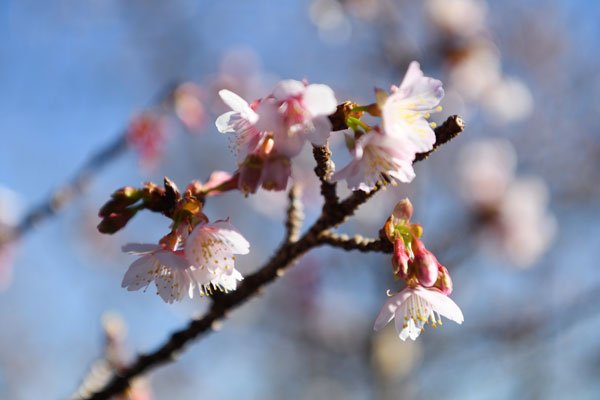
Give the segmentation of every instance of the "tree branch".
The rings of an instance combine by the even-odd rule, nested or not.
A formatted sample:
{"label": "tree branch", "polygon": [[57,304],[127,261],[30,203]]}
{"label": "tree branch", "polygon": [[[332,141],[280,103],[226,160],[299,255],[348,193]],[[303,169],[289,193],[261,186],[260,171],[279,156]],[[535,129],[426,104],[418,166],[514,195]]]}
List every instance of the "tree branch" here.
{"label": "tree branch", "polygon": [[[202,318],[192,320],[187,327],[173,333],[168,340],[153,352],[140,356],[129,367],[122,370],[106,385],[100,390],[86,398],[92,400],[107,399],[125,390],[132,379],[160,365],[170,362],[175,354],[182,350],[186,344],[211,332],[219,321],[226,317],[228,313],[249,300],[268,284],[285,274],[286,270],[292,266],[294,261],[311,249],[320,245],[329,244],[336,247],[366,251],[390,252],[387,245],[379,240],[359,238],[347,239],[328,231],[353,215],[357,208],[380,190],[380,185],[370,192],[356,191],[334,207],[324,208],[320,216],[305,234],[295,242],[284,241],[267,263],[245,278],[235,291],[224,294],[216,294],[209,310]],[[464,125],[461,118],[453,115],[443,125],[436,129],[436,137],[440,138],[433,151],[440,145],[450,140],[462,132]],[[417,157],[416,162],[425,158],[430,152],[422,157]]]}
{"label": "tree branch", "polygon": [[286,215],[285,229],[286,227],[285,240],[288,243],[296,242],[299,238],[303,220],[304,219],[303,208],[301,200],[301,188],[297,184],[293,184],[288,193],[288,207]]}
{"label": "tree branch", "polygon": [[354,235],[353,237],[343,234],[339,234],[328,230],[323,232],[319,236],[319,240],[321,243],[347,250],[357,250],[363,252],[368,252],[393,253],[393,245],[388,240],[380,238],[379,239],[369,238],[365,238],[360,235]]}
{"label": "tree branch", "polygon": [[338,204],[339,201],[336,190],[336,183],[330,181],[334,171],[334,165],[331,159],[331,152],[327,143],[325,146],[313,146],[313,155],[317,165],[314,170],[321,183],[321,193],[324,199],[324,203],[323,208],[331,208]]}

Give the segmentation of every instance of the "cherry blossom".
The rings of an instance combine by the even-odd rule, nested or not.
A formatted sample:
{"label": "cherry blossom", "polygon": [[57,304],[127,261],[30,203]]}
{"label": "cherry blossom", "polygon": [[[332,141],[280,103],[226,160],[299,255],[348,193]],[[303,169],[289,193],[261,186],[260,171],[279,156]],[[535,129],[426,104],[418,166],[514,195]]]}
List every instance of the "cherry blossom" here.
{"label": "cherry blossom", "polygon": [[267,137],[267,132],[258,130],[256,126],[259,116],[249,104],[236,94],[226,89],[219,91],[220,98],[233,110],[220,115],[217,119],[215,124],[220,133],[235,133],[231,141],[232,145],[232,149],[237,156],[238,162],[242,162],[249,154],[256,152],[263,141]]}
{"label": "cherry blossom", "polygon": [[151,166],[157,161],[161,154],[162,148],[166,140],[168,133],[168,127],[166,121],[162,115],[151,111],[147,111],[136,115],[132,119],[126,133],[126,138],[129,144],[138,151],[140,155],[141,163],[146,166]]}
{"label": "cherry blossom", "polygon": [[353,159],[348,165],[333,175],[332,181],[346,180],[349,190],[362,190],[369,193],[378,184],[384,184],[390,181],[395,185],[395,181],[404,182],[411,182],[415,176],[412,164],[415,154],[410,143],[405,138],[386,135],[374,131],[360,137],[356,142],[353,151]]}
{"label": "cherry blossom", "polygon": [[430,323],[434,328],[442,324],[441,315],[461,325],[464,320],[462,312],[455,302],[437,289],[431,288],[430,289],[417,286],[415,287],[409,287],[390,297],[383,306],[374,324],[374,330],[379,330],[389,323],[393,319],[395,319],[395,326],[400,339],[404,341],[408,338],[415,340],[423,330],[426,324]]}
{"label": "cherry blossom", "polygon": [[321,84],[309,84],[294,80],[284,80],[277,84],[271,95],[261,101],[257,107],[259,118],[257,126],[262,130],[272,132],[275,143],[275,148],[278,153],[291,157],[296,156],[301,150],[307,140],[316,145],[324,145],[329,137],[331,126],[328,116],[336,111],[337,103],[333,90],[329,86]]}
{"label": "cherry blossom", "polygon": [[440,110],[439,104],[444,94],[441,81],[429,77],[425,77],[418,62],[412,61],[400,86],[401,87],[392,87],[392,94],[384,100],[381,106],[384,130],[385,134],[401,138],[406,138],[412,146],[410,150],[415,153],[426,152],[432,149],[436,139],[431,125],[427,120],[430,113]]}
{"label": "cherry blossom", "polygon": [[242,276],[235,268],[235,254],[247,254],[249,250],[249,242],[227,221],[218,221],[214,223],[197,225],[190,234],[186,241],[186,256],[192,266],[190,274],[195,285],[201,295],[210,294],[214,288],[225,291],[235,290],[238,281],[242,281]]}
{"label": "cherry blossom", "polygon": [[181,300],[187,292],[191,295],[191,290],[193,286],[192,280],[193,278],[190,274],[190,264],[184,256],[183,251],[179,250],[178,251],[166,249],[159,245],[149,244],[131,243],[123,246],[122,250],[127,253],[141,256],[131,264],[124,277],[121,286],[130,291],[138,290],[142,288],[146,289],[153,280],[157,289],[157,293],[165,302],[170,303]]}

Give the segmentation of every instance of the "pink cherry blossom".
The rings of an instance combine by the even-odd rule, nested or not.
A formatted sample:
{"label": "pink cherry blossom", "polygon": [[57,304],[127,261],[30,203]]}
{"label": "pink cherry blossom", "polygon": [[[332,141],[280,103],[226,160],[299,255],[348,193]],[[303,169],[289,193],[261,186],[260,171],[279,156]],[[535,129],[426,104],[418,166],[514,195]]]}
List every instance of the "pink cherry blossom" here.
{"label": "pink cherry blossom", "polygon": [[390,180],[393,184],[397,181],[404,182],[411,182],[415,176],[412,164],[415,154],[410,144],[405,138],[386,135],[373,131],[362,136],[356,141],[352,161],[340,171],[336,172],[332,178],[335,181],[345,179],[350,190],[356,190],[371,191],[378,183],[382,184]]}
{"label": "pink cherry blossom", "polygon": [[439,104],[444,94],[441,81],[429,77],[425,77],[418,62],[412,61],[399,88],[392,87],[392,93],[384,102],[382,106],[382,112],[384,131],[386,135],[404,138],[412,145],[411,150],[416,153],[428,151],[432,149],[436,139],[435,134],[427,119],[428,115],[432,112],[440,110]]}
{"label": "pink cherry blossom", "polygon": [[186,241],[185,248],[186,257],[192,266],[190,274],[195,285],[201,295],[210,294],[214,288],[225,291],[235,290],[238,281],[243,279],[241,274],[235,268],[235,254],[247,254],[249,250],[249,243],[228,221],[218,221],[210,224],[199,224],[192,231]]}
{"label": "pink cherry blossom", "polygon": [[389,298],[382,308],[374,324],[374,330],[379,330],[388,324],[391,320],[395,318],[395,326],[400,339],[404,341],[408,338],[415,340],[420,334],[426,324],[430,323],[434,327],[442,324],[441,315],[461,325],[464,320],[462,312],[455,302],[445,295],[436,289],[417,286],[414,288],[407,288]]}
{"label": "pink cherry blossom", "polygon": [[234,133],[235,135],[231,141],[233,150],[237,156],[238,162],[242,162],[248,155],[257,151],[265,138],[267,137],[268,132],[257,129],[256,124],[258,120],[258,115],[248,103],[236,94],[228,90],[222,90],[218,92],[221,99],[233,110],[220,115],[217,119],[215,124],[220,133]]}
{"label": "pink cherry blossom", "polygon": [[203,92],[201,87],[191,82],[185,82],[177,87],[174,93],[174,110],[178,118],[190,132],[199,132],[203,126],[206,120],[206,111],[202,100]]}
{"label": "pink cherry blossom", "polygon": [[336,111],[337,103],[333,90],[329,86],[321,84],[308,84],[294,80],[285,80],[278,83],[274,89],[272,95],[262,100],[257,108],[259,119],[257,126],[262,130],[272,132],[275,142],[275,148],[278,153],[291,157],[298,154],[307,140],[316,145],[324,145],[327,141],[332,128],[328,116]]}
{"label": "pink cherry blossom", "polygon": [[127,130],[126,135],[127,142],[140,154],[141,163],[145,166],[152,166],[156,163],[162,152],[162,149],[167,139],[169,132],[167,123],[164,117],[157,113],[149,111],[134,116],[131,121]]}

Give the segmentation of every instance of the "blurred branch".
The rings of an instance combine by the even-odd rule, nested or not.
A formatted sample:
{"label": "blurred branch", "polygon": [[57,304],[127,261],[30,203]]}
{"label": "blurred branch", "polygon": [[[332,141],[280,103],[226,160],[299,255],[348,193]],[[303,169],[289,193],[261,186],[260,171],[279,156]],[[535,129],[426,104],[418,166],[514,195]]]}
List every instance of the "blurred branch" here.
{"label": "blurred branch", "polygon": [[354,235],[351,239],[348,235],[342,234],[338,234],[328,230],[321,233],[319,237],[320,242],[329,245],[329,246],[341,248],[347,250],[357,250],[363,252],[371,252],[392,253],[393,249],[393,245],[386,239],[382,239],[366,238],[360,235]]}
{"label": "blurred branch", "polygon": [[287,209],[285,226],[286,228],[285,241],[289,243],[296,242],[299,238],[301,228],[304,217],[302,207],[302,203],[300,198],[301,194],[301,188],[294,183],[288,193],[288,209]]}
{"label": "blurred branch", "polygon": [[[72,179],[52,192],[49,196],[38,205],[29,210],[21,220],[21,221],[0,236],[0,248],[19,239],[45,220],[57,215],[62,209],[73,201],[80,195],[85,192],[95,175],[128,149],[128,146],[125,129],[113,141],[101,149],[96,153],[77,171]],[[161,91],[152,104],[162,103],[171,98],[172,93],[177,84],[169,84]]]}
{"label": "blurred branch", "polygon": [[[335,234],[326,233],[329,229],[337,226],[347,220],[359,207],[380,190],[383,186],[378,186],[370,192],[356,191],[342,201],[323,209],[320,216],[303,236],[294,242],[284,241],[267,262],[255,272],[245,277],[238,288],[234,292],[216,294],[212,298],[212,305],[202,318],[192,320],[187,327],[173,333],[167,341],[151,353],[141,355],[129,366],[116,373],[112,380],[100,390],[88,397],[82,397],[92,400],[107,399],[125,390],[132,379],[156,367],[169,362],[189,343],[217,329],[218,323],[232,311],[261,292],[264,287],[285,274],[286,270],[291,267],[298,258],[311,249],[326,244],[341,243],[340,248],[346,245],[344,240],[338,241]],[[440,137],[448,138],[439,144],[445,143],[463,131],[464,124],[450,123],[442,124],[436,131],[440,130]],[[356,249],[380,246],[384,248],[383,244],[372,244],[379,242],[362,239],[360,246],[356,240]],[[462,121],[459,117],[453,116],[449,120]],[[323,161],[317,160],[317,164]]]}

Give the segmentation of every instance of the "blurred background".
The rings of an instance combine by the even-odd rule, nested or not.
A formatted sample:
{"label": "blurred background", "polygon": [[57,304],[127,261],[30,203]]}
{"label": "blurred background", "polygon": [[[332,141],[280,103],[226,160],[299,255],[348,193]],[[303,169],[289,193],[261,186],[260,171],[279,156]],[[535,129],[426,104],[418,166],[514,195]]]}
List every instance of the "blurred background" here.
{"label": "blurred background", "polygon": [[[225,110],[215,92],[228,87],[249,101],[264,95],[283,77],[331,85],[340,101],[372,102],[374,88],[399,84],[410,61],[418,60],[426,74],[443,80],[446,94],[438,122],[455,113],[466,119],[467,131],[417,167],[415,182],[379,194],[339,231],[375,237],[396,202],[408,195],[415,206],[415,220],[425,227],[424,241],[453,275],[453,298],[464,311],[465,324],[426,330],[416,342],[400,342],[392,325],[375,335],[371,326],[388,290],[402,289],[392,278],[388,255],[348,253],[324,248],[307,254],[288,274],[268,288],[264,295],[232,313],[219,332],[193,344],[175,362],[150,374],[131,395],[138,399],[523,399],[591,399],[600,397],[600,274],[596,273],[600,247],[600,146],[597,116],[600,106],[600,3],[592,1],[376,0],[228,1],[7,0],[0,3],[0,225],[6,233],[29,211],[75,175],[88,159],[109,145],[114,147],[98,174],[85,173],[85,192],[0,250],[0,399],[68,399],[103,356],[119,364],[160,344],[170,332],[205,310],[207,302],[196,299],[168,306],[153,292],[128,292],[120,287],[122,275],[133,259],[119,252],[125,242],[155,242],[168,231],[166,218],[144,213],[113,237],[97,233],[97,210],[115,189],[168,176],[183,188],[191,179],[205,180],[213,170],[234,170],[235,158],[214,126],[214,117]],[[208,202],[207,215],[212,219],[229,218],[252,243],[252,254],[239,258],[239,268],[246,274],[266,260],[282,238],[286,194],[262,191],[246,199],[234,192]],[[303,184],[307,224],[319,213],[320,201],[309,148],[294,163],[294,178]],[[348,159],[342,137],[334,137],[331,144],[338,168]],[[143,123],[153,126],[156,146],[145,143]],[[173,88],[177,89],[169,102],[160,101]]]}

